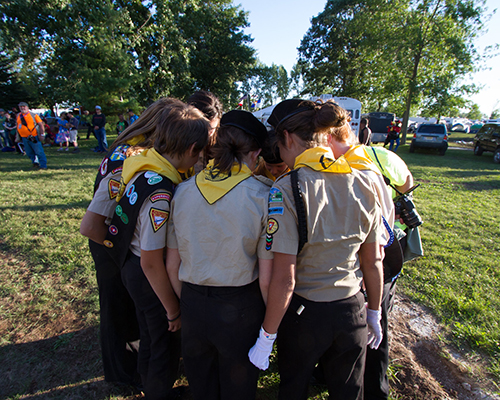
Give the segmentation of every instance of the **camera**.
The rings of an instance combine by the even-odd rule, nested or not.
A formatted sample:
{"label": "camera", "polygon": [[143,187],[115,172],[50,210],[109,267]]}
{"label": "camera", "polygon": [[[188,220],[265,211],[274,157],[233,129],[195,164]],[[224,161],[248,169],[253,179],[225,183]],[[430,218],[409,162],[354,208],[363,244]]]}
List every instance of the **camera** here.
{"label": "camera", "polygon": [[31,142],[36,144],[37,143],[38,143],[37,137],[36,136],[32,136],[32,135],[28,137],[28,140]]}
{"label": "camera", "polygon": [[399,192],[398,196],[394,198],[395,214],[397,215],[399,214],[404,223],[411,229],[415,228],[419,226],[423,223],[422,219],[415,209],[415,206],[412,200],[408,195],[420,185],[416,185],[404,194]]}

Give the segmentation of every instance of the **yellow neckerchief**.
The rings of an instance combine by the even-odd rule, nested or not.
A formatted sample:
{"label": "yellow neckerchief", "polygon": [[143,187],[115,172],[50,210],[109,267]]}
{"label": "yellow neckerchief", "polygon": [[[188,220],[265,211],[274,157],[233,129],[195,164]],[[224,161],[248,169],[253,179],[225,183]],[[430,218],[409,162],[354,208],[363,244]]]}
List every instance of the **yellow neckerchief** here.
{"label": "yellow neckerchief", "polygon": [[150,148],[135,156],[127,158],[124,162],[120,185],[119,193],[115,201],[119,201],[123,195],[127,184],[137,172],[144,171],[152,171],[162,175],[171,180],[174,185],[178,185],[182,180],[180,174],[170,162],[156,151],[154,148]]}
{"label": "yellow neckerchief", "polygon": [[351,147],[344,155],[345,158],[351,167],[358,170],[370,170],[380,175],[380,171],[379,169],[370,158],[366,150],[365,146],[360,144]]}
{"label": "yellow neckerchief", "polygon": [[141,134],[126,141],[127,144],[131,146],[134,146],[140,143],[145,140],[145,138],[143,134]]}
{"label": "yellow neckerchief", "polygon": [[225,195],[237,185],[244,180],[252,176],[251,170],[244,164],[241,165],[241,171],[239,163],[234,163],[229,173],[221,173],[218,168],[214,166],[214,162],[212,159],[208,164],[206,168],[196,175],[196,184],[202,195],[209,204],[213,204],[214,203]]}
{"label": "yellow neckerchief", "polygon": [[295,162],[294,169],[306,166],[316,171],[334,173],[351,173],[352,169],[346,159],[342,156],[335,160],[332,150],[330,148],[320,147],[315,147],[306,150],[296,157]]}

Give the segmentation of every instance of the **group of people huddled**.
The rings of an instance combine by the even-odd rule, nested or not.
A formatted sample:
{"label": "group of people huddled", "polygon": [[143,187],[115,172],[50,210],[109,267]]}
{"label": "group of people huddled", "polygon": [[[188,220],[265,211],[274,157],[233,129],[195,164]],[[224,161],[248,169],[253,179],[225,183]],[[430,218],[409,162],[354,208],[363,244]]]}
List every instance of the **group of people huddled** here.
{"label": "group of people huddled", "polygon": [[402,267],[402,251],[398,240],[405,232],[397,232],[392,194],[384,179],[403,192],[413,185],[412,177],[403,161],[391,151],[360,145],[350,126],[347,112],[331,100],[325,103],[293,99],[278,103],[268,121],[271,131],[249,112],[236,109],[223,114],[220,101],[210,92],[198,91],[185,102],[172,98],[163,98],[150,105],[133,124],[123,128],[101,162],[94,186],[94,196],[81,223],[80,232],[89,238],[90,251],[95,262],[100,300],[100,333],[105,380],[140,387],[148,400],[178,398],[180,388],[172,388],[178,376],[180,357],[193,399],[255,399],[259,370],[267,369],[275,340],[280,374],[279,400],[305,399],[312,376],[322,376],[332,399],[388,398],[389,389],[386,371],[388,366],[387,317],[395,287],[395,277]]}

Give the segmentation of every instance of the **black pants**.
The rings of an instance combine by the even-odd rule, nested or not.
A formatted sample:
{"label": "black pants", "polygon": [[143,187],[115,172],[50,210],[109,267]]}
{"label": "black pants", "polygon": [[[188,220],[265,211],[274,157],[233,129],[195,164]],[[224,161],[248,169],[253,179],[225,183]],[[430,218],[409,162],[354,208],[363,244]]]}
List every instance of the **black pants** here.
{"label": "black pants", "polygon": [[130,253],[121,271],[123,282],[134,302],[140,330],[140,342],[138,362],[138,370],[141,376],[145,391],[147,400],[166,400],[178,375],[181,348],[180,343],[180,332],[168,332],[169,327],[165,309],[156,295],[145,275],[140,265],[140,258]]}
{"label": "black pants", "polygon": [[[330,399],[339,399],[346,400],[363,398],[363,375],[367,338],[366,314],[363,296],[361,292],[349,298],[331,302],[312,302],[294,294],[290,305],[282,321],[278,331],[278,364],[281,379],[278,400],[303,400],[307,399],[308,386],[315,366],[321,358],[329,393]],[[302,304],[304,308],[299,316],[296,312]]]}
{"label": "black pants", "polygon": [[249,285],[241,287],[209,287],[183,283],[181,299],[182,321],[182,347],[185,370],[194,399],[199,400],[255,400],[259,370],[249,361],[248,352],[258,338],[260,327],[264,318],[265,308],[257,280]]}
{"label": "black pants", "polygon": [[99,293],[100,313],[100,338],[105,380],[111,382],[133,383],[137,370],[137,353],[127,344],[139,339],[139,330],[133,302],[121,280],[120,269],[109,255],[104,246],[89,240],[89,247],[95,263],[97,281]]}

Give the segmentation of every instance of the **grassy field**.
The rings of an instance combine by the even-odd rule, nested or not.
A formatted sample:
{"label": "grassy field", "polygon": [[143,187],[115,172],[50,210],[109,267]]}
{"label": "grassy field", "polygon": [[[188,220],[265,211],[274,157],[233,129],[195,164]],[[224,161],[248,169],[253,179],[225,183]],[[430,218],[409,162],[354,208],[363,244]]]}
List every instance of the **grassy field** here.
{"label": "grassy field", "polygon": [[[128,398],[114,387],[103,382],[98,341],[98,300],[93,267],[86,239],[78,234],[79,223],[91,198],[93,183],[101,157],[90,150],[97,143],[93,139],[81,142],[82,153],[71,154],[46,147],[49,171],[32,171],[30,160],[14,153],[0,153],[0,216],[0,377],[0,398],[24,399],[59,398],[87,399],[92,398]],[[400,290],[412,299],[428,306],[448,329],[449,335],[442,339],[455,343],[474,357],[484,357],[488,362],[490,372],[500,383],[500,299],[496,291],[500,284],[499,256],[500,248],[500,217],[496,209],[500,193],[500,167],[492,162],[492,153],[477,157],[470,151],[451,147],[443,157],[429,151],[408,152],[408,146],[401,146],[398,153],[407,163],[417,182],[423,185],[415,191],[415,204],[424,221],[421,232],[426,256],[406,264],[400,280]],[[258,399],[275,399],[278,380],[276,367],[273,362],[271,368],[260,380]],[[324,393],[314,392],[314,399],[328,398]],[[453,140],[461,140],[454,133]]]}

